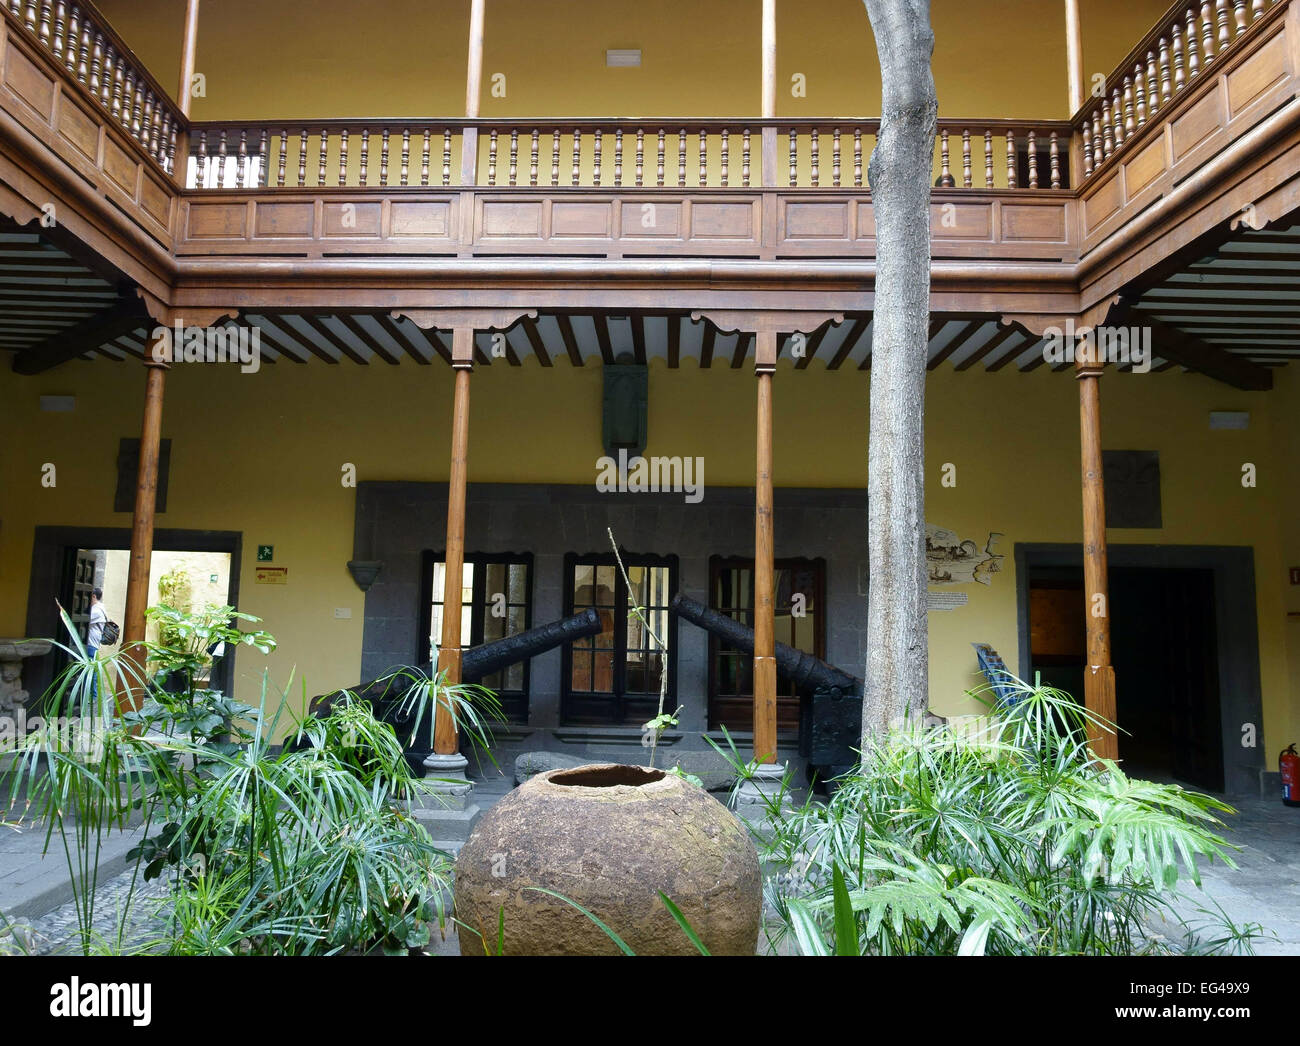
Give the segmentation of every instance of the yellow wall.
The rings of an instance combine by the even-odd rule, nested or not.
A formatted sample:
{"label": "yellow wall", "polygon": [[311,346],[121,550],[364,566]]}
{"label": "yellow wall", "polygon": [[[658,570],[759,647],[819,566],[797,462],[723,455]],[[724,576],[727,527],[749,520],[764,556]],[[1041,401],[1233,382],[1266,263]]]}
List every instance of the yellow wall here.
{"label": "yellow wall", "polygon": [[[220,365],[177,367],[168,377],[163,433],[174,440],[168,509],[160,526],[242,531],[241,609],[264,618],[281,647],[268,661],[274,679],[283,684],[295,665],[309,695],[358,681],[364,599],[344,568],[352,553],[355,492],[339,483],[343,464],[354,463],[360,480],[446,480],[451,374],[446,367],[279,365],[250,376]],[[1300,376],[1283,370],[1272,394],[1244,394],[1195,375],[1108,375],[1103,384],[1104,446],[1160,451],[1165,527],[1158,531],[1110,531],[1112,543],[1254,545],[1267,751],[1300,737],[1297,628],[1285,615],[1300,608],[1300,589],[1288,587],[1286,567],[1300,564],[1294,461],[1300,445]],[[982,543],[989,531],[1003,532],[1004,568],[989,587],[968,585],[969,606],[931,616],[932,704],[949,715],[976,711],[962,692],[977,683],[969,642],[990,641],[1014,666],[1017,647],[1014,542],[1078,542],[1081,522],[1076,385],[1070,376],[1042,368],[1029,374],[937,371],[928,384],[927,519]],[[0,370],[0,634],[21,634],[25,621],[33,530],[36,525],[127,526],[130,516],[111,512],[117,439],[138,432],[144,378],[139,365],[73,362],[43,376],[25,378]],[[472,481],[593,483],[600,444],[601,371],[597,365],[574,370],[561,358],[553,368],[480,367],[474,378],[470,465]],[[868,376],[853,369],[830,373],[817,364],[800,373],[783,367],[776,381],[775,472],[779,485],[852,487],[865,485]],[[648,453],[705,456],[707,486],[752,485],[753,374],[720,366],[704,372],[688,360],[679,371],[652,365]],[[275,565],[289,567],[288,586],[254,584],[257,544],[275,545]],[[1207,414],[1217,409],[1247,409],[1253,417],[1247,432],[1211,432]],[[76,393],[76,413],[41,414],[38,396]],[[254,699],[260,659],[244,654],[238,697]],[[58,465],[58,487],[42,489],[40,467],[46,461]],[[1241,487],[1242,463],[1258,465],[1259,487]],[[956,488],[940,486],[940,469],[949,461],[958,467]],[[335,619],[335,607],[351,608],[351,620]]]}
{"label": "yellow wall", "polygon": [[[484,54],[483,116],[755,116],[760,108],[760,3],[756,0],[601,0],[487,0]],[[384,0],[363,6],[348,0],[222,0],[202,6],[197,69],[207,77],[207,97],[195,100],[193,115],[198,120],[356,116],[418,117],[463,115],[469,0]],[[1068,101],[1065,62],[1064,0],[932,0],[932,22],[936,31],[935,72],[942,116],[1064,119]],[[778,116],[878,116],[880,94],[878,64],[862,0],[778,1]],[[177,83],[184,0],[102,0],[100,7],[168,91]],[[1081,0],[1086,72],[1107,74],[1166,10],[1166,0]],[[606,69],[605,48],[641,47],[644,65],[638,69]],[[800,72],[807,80],[806,98],[791,96],[791,77]],[[491,95],[491,77],[505,75],[505,97]]]}

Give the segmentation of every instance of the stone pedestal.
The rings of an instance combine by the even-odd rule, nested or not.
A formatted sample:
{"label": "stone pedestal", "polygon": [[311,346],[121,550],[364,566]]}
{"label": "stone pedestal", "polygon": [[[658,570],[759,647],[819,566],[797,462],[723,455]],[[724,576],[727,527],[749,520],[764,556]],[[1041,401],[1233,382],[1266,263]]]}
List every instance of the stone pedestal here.
{"label": "stone pedestal", "polygon": [[466,777],[467,759],[458,753],[445,755],[432,752],[424,761],[426,772],[421,795],[410,803],[410,814],[425,827],[435,845],[455,853],[468,838],[481,813],[479,806],[472,799],[473,783]]}
{"label": "stone pedestal", "polygon": [[[733,805],[737,813],[744,814],[744,807],[758,807],[760,813],[775,803],[781,792],[782,781],[788,769],[784,764],[764,764],[755,768],[751,777],[742,782],[733,799]],[[781,796],[781,807],[792,807],[791,797],[787,794]]]}
{"label": "stone pedestal", "polygon": [[13,718],[20,707],[25,707],[30,696],[22,687],[22,661],[27,658],[43,656],[51,650],[52,646],[50,642],[42,640],[14,639],[0,639],[0,716]]}

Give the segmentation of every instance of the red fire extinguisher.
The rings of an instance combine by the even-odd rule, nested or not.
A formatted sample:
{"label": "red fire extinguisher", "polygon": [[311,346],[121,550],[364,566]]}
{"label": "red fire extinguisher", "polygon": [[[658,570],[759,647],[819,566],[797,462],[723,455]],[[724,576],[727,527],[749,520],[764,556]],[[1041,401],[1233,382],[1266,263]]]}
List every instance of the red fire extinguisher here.
{"label": "red fire extinguisher", "polygon": [[1285,805],[1295,807],[1300,805],[1300,757],[1293,743],[1279,755],[1279,768],[1282,785],[1282,800]]}

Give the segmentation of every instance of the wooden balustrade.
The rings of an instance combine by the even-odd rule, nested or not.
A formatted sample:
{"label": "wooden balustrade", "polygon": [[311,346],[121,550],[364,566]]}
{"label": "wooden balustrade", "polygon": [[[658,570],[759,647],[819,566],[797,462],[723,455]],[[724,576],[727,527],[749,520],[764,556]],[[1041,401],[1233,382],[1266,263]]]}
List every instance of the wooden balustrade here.
{"label": "wooden balustrade", "polygon": [[[317,121],[310,123],[195,124],[191,130],[188,187],[209,189],[397,186],[452,186],[453,157],[460,157],[465,127],[477,127],[477,185],[489,188],[597,188],[754,189],[764,187],[865,190],[868,162],[878,134],[879,120],[803,121],[701,121],[580,119],[561,122],[460,120],[441,121]],[[942,188],[1069,189],[1069,124],[1061,122],[989,121],[941,121],[935,147],[935,185]],[[781,146],[775,171],[762,171],[760,142],[765,128],[775,128]],[[971,172],[983,168],[983,177],[977,186]],[[400,148],[400,162],[394,163],[393,148]]]}
{"label": "wooden balustrade", "polygon": [[178,140],[186,123],[179,110],[92,3],[67,0],[0,0],[11,26],[23,29],[36,44],[63,65],[70,79],[76,79],[94,102],[105,110],[166,173],[173,171]]}
{"label": "wooden balustrade", "polygon": [[1281,0],[1180,0],[1095,90],[1093,95],[1071,122],[1081,141],[1082,180],[1088,178],[1128,144],[1143,127],[1154,121],[1185,91],[1195,86],[1253,25]]}

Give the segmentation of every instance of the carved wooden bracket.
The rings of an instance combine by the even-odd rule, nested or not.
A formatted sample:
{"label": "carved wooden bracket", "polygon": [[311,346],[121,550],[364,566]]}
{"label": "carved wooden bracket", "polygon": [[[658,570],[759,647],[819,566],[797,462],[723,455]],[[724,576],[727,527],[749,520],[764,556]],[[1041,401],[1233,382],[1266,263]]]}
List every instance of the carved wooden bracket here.
{"label": "carved wooden bracket", "polygon": [[839,324],[844,321],[844,312],[789,310],[708,310],[692,311],[691,318],[694,323],[703,319],[711,322],[723,333],[800,333],[809,335],[828,322]]}
{"label": "carved wooden bracket", "polygon": [[398,309],[390,311],[390,316],[396,320],[407,318],[423,329],[452,330],[466,328],[474,331],[485,330],[508,330],[524,317],[536,319],[539,312],[535,308],[507,307],[434,307],[432,308]]}

